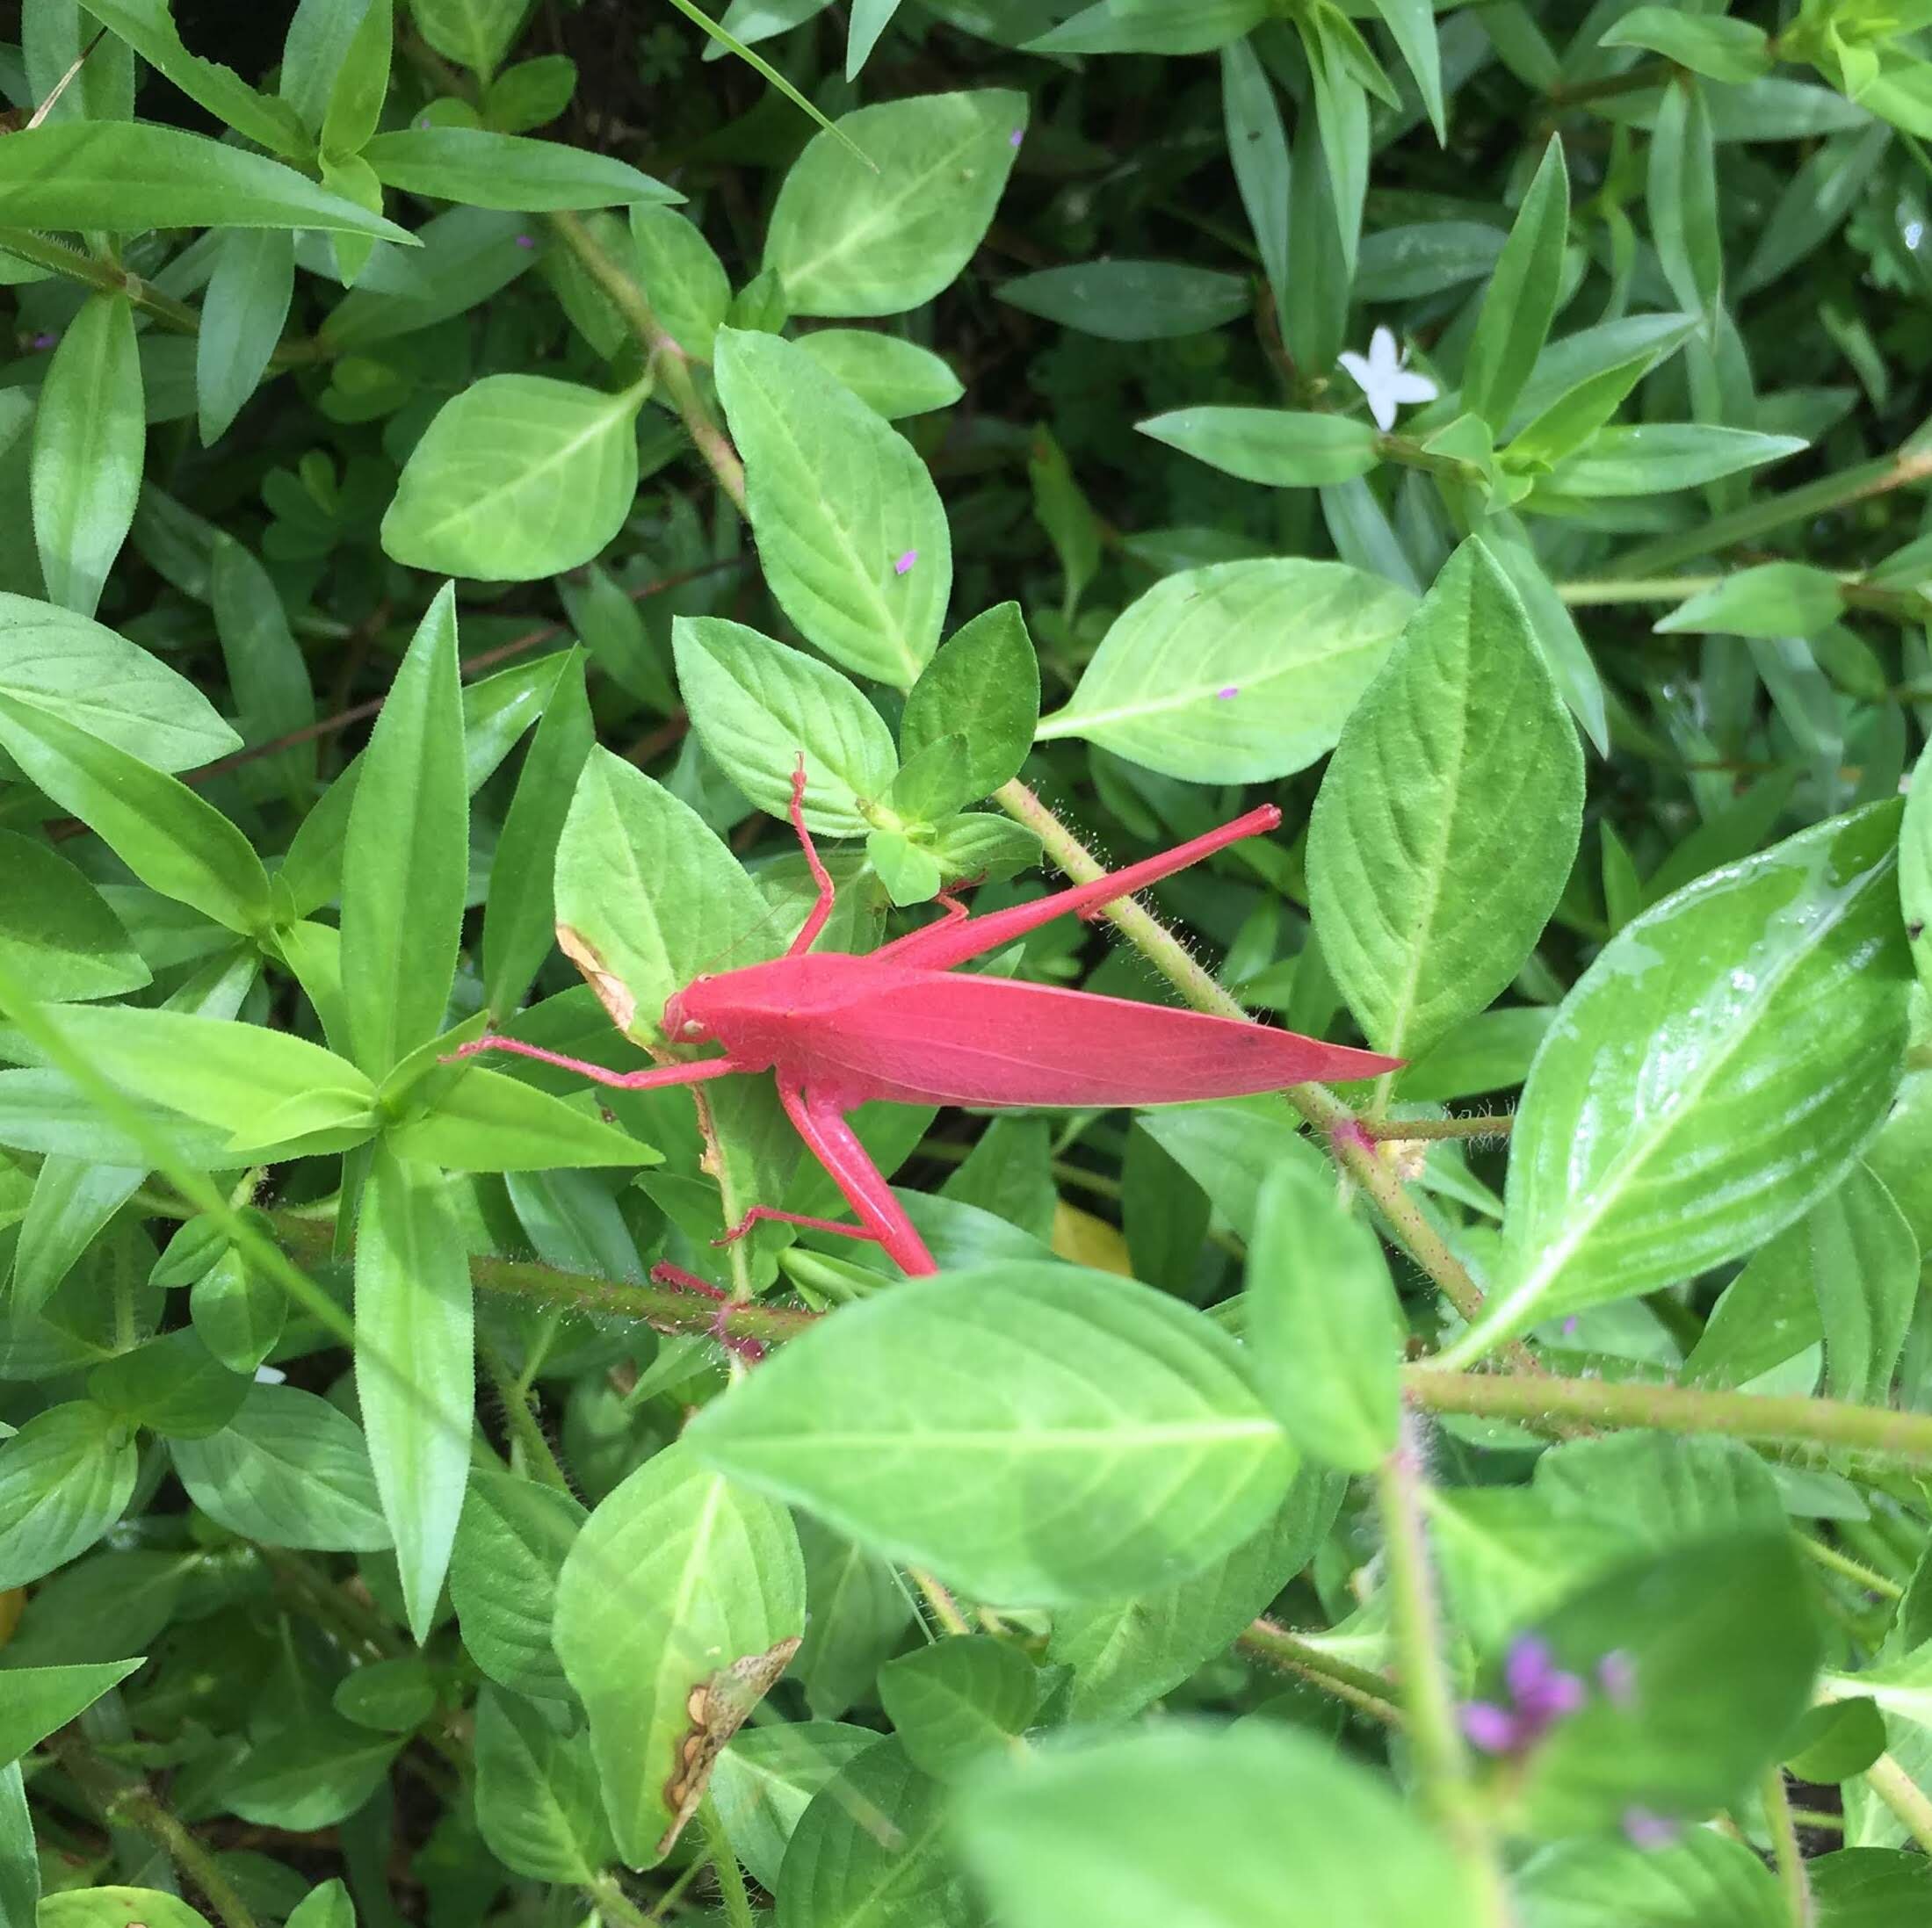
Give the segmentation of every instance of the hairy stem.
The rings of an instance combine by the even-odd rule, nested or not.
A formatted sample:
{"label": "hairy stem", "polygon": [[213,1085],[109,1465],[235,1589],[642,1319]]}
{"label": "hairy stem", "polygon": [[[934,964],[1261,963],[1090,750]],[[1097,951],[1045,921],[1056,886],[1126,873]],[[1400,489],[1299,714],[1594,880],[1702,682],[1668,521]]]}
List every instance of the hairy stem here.
{"label": "hairy stem", "polygon": [[569,1495],[574,1491],[535,1411],[532,1395],[517,1383],[494,1347],[480,1339],[478,1348],[480,1360],[503,1408],[507,1429],[521,1452],[527,1471],[536,1481]]}
{"label": "hairy stem", "polygon": [[756,1928],[756,1922],[741,1866],[714,1803],[707,1795],[700,1809],[701,1822],[713,1868],[719,1884],[727,1928]]}
{"label": "hairy stem", "polygon": [[1883,1753],[1864,1772],[1864,1777],[1873,1792],[1905,1827],[1923,1852],[1932,1856],[1932,1802],[1892,1754]]}
{"label": "hairy stem", "polygon": [[1401,1728],[1407,1719],[1391,1696],[1392,1684],[1384,1677],[1338,1659],[1266,1618],[1258,1618],[1238,1638],[1237,1646],[1250,1656],[1306,1681],[1388,1727]]}
{"label": "hairy stem", "polygon": [[1384,1567],[1391,1605],[1401,1704],[1423,1796],[1444,1824],[1487,1903],[1483,1918],[1498,1928],[1509,1921],[1506,1891],[1497,1846],[1475,1784],[1443,1650],[1434,1573],[1423,1517],[1422,1493],[1424,1477],[1421,1430],[1412,1416],[1404,1413],[1399,1441],[1377,1470],[1377,1491],[1384,1532]]}
{"label": "hairy stem", "polygon": [[632,1901],[614,1872],[604,1869],[586,1884],[583,1891],[590,1897],[606,1923],[616,1924],[616,1928],[653,1928],[654,1918]]}
{"label": "hairy stem", "polygon": [[640,344],[699,453],[734,505],[743,514],[747,506],[745,475],[742,462],[713,415],[698,389],[689,357],[662,324],[640,284],[604,250],[585,225],[573,213],[554,213],[546,217],[551,226],[613,304]]}
{"label": "hairy stem", "polygon": [[1773,1763],[1766,1771],[1762,1782],[1762,1799],[1773,1844],[1775,1863],[1789,1928],[1809,1928],[1814,1916],[1813,1901],[1782,1766]]}
{"label": "hairy stem", "polygon": [[[1401,1244],[1466,1319],[1475,1318],[1482,1297],[1471,1275],[1409,1197],[1400,1179],[1378,1153],[1353,1110],[1321,1084],[1306,1083],[1283,1094],[1379,1210]],[[1127,898],[1107,906],[1104,914],[1195,1010],[1248,1022],[1250,1015],[1140,901]],[[1105,868],[1032,791],[1015,779],[995,791],[995,799],[1009,816],[1038,835],[1048,856],[1073,882],[1087,883],[1105,874]]]}
{"label": "hairy stem", "polygon": [[1579,1422],[1593,1425],[1723,1434],[1771,1447],[1848,1449],[1872,1464],[1914,1474],[1932,1470],[1932,1415],[1798,1397],[1777,1397],[1663,1384],[1450,1371],[1425,1364],[1403,1368],[1404,1393],[1412,1403],[1426,1410],[1511,1419],[1552,1431]]}

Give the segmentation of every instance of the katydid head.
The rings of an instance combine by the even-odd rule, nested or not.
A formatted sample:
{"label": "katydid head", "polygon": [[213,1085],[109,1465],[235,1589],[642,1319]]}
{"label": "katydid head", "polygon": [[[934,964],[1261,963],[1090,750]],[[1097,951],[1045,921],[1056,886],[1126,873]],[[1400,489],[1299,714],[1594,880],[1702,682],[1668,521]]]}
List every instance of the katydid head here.
{"label": "katydid head", "polygon": [[700,1013],[691,1009],[689,1000],[707,981],[706,974],[700,974],[681,991],[672,994],[664,1006],[661,1022],[662,1032],[667,1042],[677,1043],[695,1043],[706,1042],[714,1036],[711,1025]]}

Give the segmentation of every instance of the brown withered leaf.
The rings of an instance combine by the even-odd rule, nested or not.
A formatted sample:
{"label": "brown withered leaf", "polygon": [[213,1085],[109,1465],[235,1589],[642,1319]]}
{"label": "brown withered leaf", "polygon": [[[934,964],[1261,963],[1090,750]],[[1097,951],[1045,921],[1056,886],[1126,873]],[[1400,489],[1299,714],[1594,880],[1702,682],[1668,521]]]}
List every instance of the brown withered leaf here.
{"label": "brown withered leaf", "polygon": [[790,1636],[761,1653],[741,1657],[692,1688],[686,1706],[691,1724],[679,1740],[671,1773],[665,1785],[664,1798],[673,1817],[656,1847],[659,1856],[667,1855],[699,1806],[720,1754],[791,1662],[801,1644],[800,1636]]}

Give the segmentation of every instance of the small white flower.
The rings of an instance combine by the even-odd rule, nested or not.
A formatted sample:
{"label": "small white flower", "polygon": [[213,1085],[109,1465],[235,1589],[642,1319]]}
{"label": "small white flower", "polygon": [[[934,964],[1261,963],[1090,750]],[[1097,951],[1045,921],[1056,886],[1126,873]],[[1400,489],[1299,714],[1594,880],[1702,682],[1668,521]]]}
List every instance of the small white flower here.
{"label": "small white flower", "polygon": [[1386,432],[1393,428],[1400,405],[1426,402],[1436,399],[1440,392],[1435,383],[1425,376],[1405,368],[1392,330],[1380,325],[1373,332],[1367,357],[1345,350],[1339,357],[1340,363],[1364,392],[1377,426]]}

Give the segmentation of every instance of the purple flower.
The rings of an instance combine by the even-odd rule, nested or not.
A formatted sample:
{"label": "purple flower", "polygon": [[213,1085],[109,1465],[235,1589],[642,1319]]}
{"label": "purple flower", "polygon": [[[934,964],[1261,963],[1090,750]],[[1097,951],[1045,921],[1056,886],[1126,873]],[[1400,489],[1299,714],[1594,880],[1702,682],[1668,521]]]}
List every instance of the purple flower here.
{"label": "purple flower", "polygon": [[1581,1708],[1588,1692],[1582,1679],[1556,1667],[1547,1644],[1535,1636],[1523,1636],[1512,1644],[1505,1658],[1503,1672],[1509,1705],[1481,1701],[1465,1703],[1461,1711],[1463,1729],[1471,1744],[1484,1752],[1498,1756],[1522,1754],[1536,1744],[1559,1722]]}
{"label": "purple flower", "polygon": [[1633,1806],[1625,1810],[1622,1817],[1623,1832],[1632,1845],[1641,1850],[1655,1850],[1673,1845],[1681,1831],[1677,1823],[1640,1807]]}
{"label": "purple flower", "polygon": [[1239,695],[1239,685],[1230,685],[1220,688],[1217,692],[1218,700],[1229,700]]}
{"label": "purple flower", "polygon": [[1567,1317],[1562,1321],[1560,1328],[1561,1335],[1567,1338],[1574,1336],[1579,1329],[1580,1320],[1578,1316],[1574,1314]]}
{"label": "purple flower", "polygon": [[57,345],[61,336],[56,332],[42,332],[35,335],[32,339],[31,346],[33,350],[48,350]]}
{"label": "purple flower", "polygon": [[520,234],[515,237],[515,245],[521,249],[533,249],[537,243],[532,235]]}
{"label": "purple flower", "polygon": [[917,549],[908,549],[897,558],[894,565],[895,575],[904,576],[914,567],[918,557]]}
{"label": "purple flower", "polygon": [[1636,1695],[1637,1674],[1634,1662],[1628,1653],[1621,1650],[1615,1650],[1603,1656],[1596,1668],[1597,1682],[1607,1698],[1617,1707],[1629,1707]]}
{"label": "purple flower", "polygon": [[1024,132],[1022,128],[1017,127],[1011,131],[1009,139],[1009,146],[1017,150],[1021,147],[1024,138]]}

